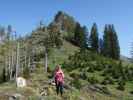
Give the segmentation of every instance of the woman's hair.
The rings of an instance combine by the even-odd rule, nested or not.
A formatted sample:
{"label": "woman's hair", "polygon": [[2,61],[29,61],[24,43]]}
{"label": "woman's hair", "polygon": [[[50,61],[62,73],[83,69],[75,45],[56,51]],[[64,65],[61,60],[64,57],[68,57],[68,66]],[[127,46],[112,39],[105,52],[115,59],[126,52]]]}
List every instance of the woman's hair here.
{"label": "woman's hair", "polygon": [[56,70],[62,69],[61,68],[61,66],[60,65],[56,65]]}

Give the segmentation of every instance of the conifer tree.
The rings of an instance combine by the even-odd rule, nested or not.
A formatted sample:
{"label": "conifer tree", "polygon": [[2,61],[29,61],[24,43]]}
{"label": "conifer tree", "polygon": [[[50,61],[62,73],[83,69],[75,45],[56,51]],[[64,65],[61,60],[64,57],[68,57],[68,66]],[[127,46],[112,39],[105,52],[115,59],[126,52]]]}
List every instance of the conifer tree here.
{"label": "conifer tree", "polygon": [[84,48],[88,48],[88,41],[89,43],[88,34],[88,30],[86,26],[84,26],[82,27],[83,33],[83,39],[81,44],[82,46],[80,47]]}
{"label": "conifer tree", "polygon": [[119,59],[120,55],[120,50],[118,38],[116,32],[114,28],[114,26],[109,24],[110,25],[105,25],[104,33],[103,38],[103,55],[107,57],[109,57],[115,59]]}
{"label": "conifer tree", "polygon": [[108,25],[105,25],[103,39],[103,52],[102,52],[104,56],[109,57],[110,47],[111,49],[110,44],[110,40],[108,30]]}
{"label": "conifer tree", "polygon": [[97,52],[98,52],[99,44],[98,31],[96,23],[94,23],[91,29],[90,38],[90,42],[92,50],[96,51]]}
{"label": "conifer tree", "polygon": [[60,11],[58,11],[54,18],[54,20],[49,24],[49,28],[51,25],[56,25],[59,30],[63,32],[63,37],[68,40],[71,41],[73,40],[74,36],[75,27],[76,23],[73,17],[64,12]]}
{"label": "conifer tree", "polygon": [[12,30],[12,26],[10,25],[8,25],[7,30],[7,40],[10,40]]}
{"label": "conifer tree", "polygon": [[80,24],[80,23],[77,22],[76,25],[74,37],[75,43],[77,46],[82,47],[85,37],[84,38],[84,33],[83,29]]}
{"label": "conifer tree", "polygon": [[102,55],[103,49],[103,39],[101,37],[99,40],[99,51]]}
{"label": "conifer tree", "polygon": [[112,40],[113,44],[112,42],[112,49],[113,47],[114,51],[112,51],[113,58],[115,59],[119,59],[120,57],[120,48],[118,39],[117,34],[114,28],[114,25],[112,25],[112,29],[113,35]]}

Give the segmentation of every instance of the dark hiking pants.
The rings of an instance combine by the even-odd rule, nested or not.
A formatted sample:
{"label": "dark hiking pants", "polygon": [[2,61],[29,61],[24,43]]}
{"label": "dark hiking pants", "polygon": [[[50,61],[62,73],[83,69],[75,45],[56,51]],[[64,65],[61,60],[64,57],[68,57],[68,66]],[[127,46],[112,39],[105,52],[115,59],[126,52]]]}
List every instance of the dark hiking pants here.
{"label": "dark hiking pants", "polygon": [[56,81],[56,91],[57,95],[58,95],[60,91],[61,97],[63,93],[63,84],[60,82],[57,83]]}

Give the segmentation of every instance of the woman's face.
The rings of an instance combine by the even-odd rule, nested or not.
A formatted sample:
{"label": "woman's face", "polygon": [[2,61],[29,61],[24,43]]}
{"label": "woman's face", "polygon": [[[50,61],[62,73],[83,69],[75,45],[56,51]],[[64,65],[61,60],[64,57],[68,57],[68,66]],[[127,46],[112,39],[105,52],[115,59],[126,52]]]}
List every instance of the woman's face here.
{"label": "woman's face", "polygon": [[60,66],[56,66],[58,67],[55,69],[59,70],[60,68]]}

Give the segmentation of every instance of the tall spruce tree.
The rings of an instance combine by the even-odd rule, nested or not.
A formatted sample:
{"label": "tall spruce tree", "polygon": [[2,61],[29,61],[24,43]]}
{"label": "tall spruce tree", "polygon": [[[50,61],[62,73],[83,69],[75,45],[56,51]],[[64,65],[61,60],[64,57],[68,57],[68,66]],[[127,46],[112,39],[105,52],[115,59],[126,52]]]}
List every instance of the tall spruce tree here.
{"label": "tall spruce tree", "polygon": [[109,24],[110,25],[105,25],[104,33],[103,38],[103,47],[104,45],[103,50],[103,55],[107,57],[109,57],[115,59],[119,59],[120,57],[120,50],[119,43],[116,31],[115,30],[113,25]]}
{"label": "tall spruce tree", "polygon": [[4,27],[0,26],[0,43],[4,42],[6,34],[5,29]]}
{"label": "tall spruce tree", "polygon": [[113,44],[112,48],[114,48],[114,50],[112,54],[113,54],[113,58],[115,59],[119,59],[120,57],[120,48],[117,34],[115,30],[114,25],[112,25],[113,36],[113,40],[112,38],[113,42],[112,40]]}
{"label": "tall spruce tree", "polygon": [[109,57],[110,47],[111,49],[110,44],[110,40],[108,32],[108,25],[106,24],[104,29],[103,42],[103,52],[102,52],[104,56]]}
{"label": "tall spruce tree", "polygon": [[12,30],[12,26],[10,25],[8,25],[7,30],[7,40],[10,40]]}
{"label": "tall spruce tree", "polygon": [[90,43],[92,50],[96,51],[97,52],[98,52],[99,44],[98,30],[97,27],[96,23],[94,23],[91,29],[90,38]]}
{"label": "tall spruce tree", "polygon": [[88,30],[86,26],[84,26],[82,27],[83,33],[83,39],[82,44],[82,48],[88,48],[88,41],[89,43],[88,34]]}
{"label": "tall spruce tree", "polygon": [[74,40],[76,45],[80,47],[84,46],[83,45],[84,39],[85,39],[84,32],[83,28],[81,27],[80,23],[77,22],[76,25],[74,36]]}
{"label": "tall spruce tree", "polygon": [[101,55],[103,51],[103,39],[101,37],[99,40],[99,51]]}
{"label": "tall spruce tree", "polygon": [[53,25],[56,25],[59,30],[63,33],[63,37],[68,40],[71,41],[73,40],[74,36],[75,27],[76,23],[73,17],[64,12],[61,11],[57,12],[57,13],[54,18],[54,19],[49,25],[50,28],[52,24]]}

